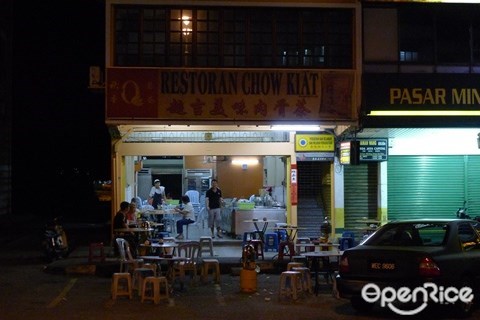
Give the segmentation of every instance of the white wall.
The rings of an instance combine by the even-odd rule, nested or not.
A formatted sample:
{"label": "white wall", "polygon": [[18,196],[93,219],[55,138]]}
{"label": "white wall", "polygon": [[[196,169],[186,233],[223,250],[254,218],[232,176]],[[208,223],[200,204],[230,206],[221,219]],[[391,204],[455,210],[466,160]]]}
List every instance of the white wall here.
{"label": "white wall", "polygon": [[389,139],[389,155],[480,155],[480,151],[477,140],[480,127],[473,129],[426,129],[424,133],[414,136],[393,138]]}

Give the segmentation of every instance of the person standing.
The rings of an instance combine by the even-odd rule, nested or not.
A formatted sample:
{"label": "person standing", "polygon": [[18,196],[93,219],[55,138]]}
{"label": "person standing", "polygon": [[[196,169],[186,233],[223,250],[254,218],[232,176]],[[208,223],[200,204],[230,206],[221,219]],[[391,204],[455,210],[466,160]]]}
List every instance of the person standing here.
{"label": "person standing", "polygon": [[221,221],[221,206],[223,202],[222,193],[218,186],[218,182],[216,179],[212,179],[211,187],[206,193],[206,208],[208,212],[208,223],[210,227],[213,239],[215,237],[214,232],[215,226],[216,224],[218,238],[222,238],[220,225]]}
{"label": "person standing", "polygon": [[182,214],[182,218],[177,221],[176,224],[178,234],[175,239],[180,239],[180,240],[184,238],[183,233],[183,226],[196,222],[194,220],[194,208],[188,196],[184,195],[181,199],[183,204],[183,208],[176,207],[175,210],[178,213]]}
{"label": "person standing", "polygon": [[163,203],[165,199],[165,187],[164,187],[160,185],[161,183],[159,179],[154,179],[154,184],[151,189],[149,195],[149,203],[151,200],[151,205],[155,208],[153,209],[157,209],[160,207],[157,207]]}

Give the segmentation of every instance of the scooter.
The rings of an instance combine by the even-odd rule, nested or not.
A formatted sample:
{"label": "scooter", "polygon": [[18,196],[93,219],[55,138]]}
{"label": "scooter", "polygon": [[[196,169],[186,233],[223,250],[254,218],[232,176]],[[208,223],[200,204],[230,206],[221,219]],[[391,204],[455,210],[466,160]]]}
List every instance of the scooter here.
{"label": "scooter", "polygon": [[43,247],[47,260],[51,261],[68,257],[70,250],[68,244],[67,237],[62,225],[60,223],[60,216],[53,219],[52,223],[46,224],[44,234]]}
{"label": "scooter", "polygon": [[463,206],[458,209],[456,213],[457,218],[462,219],[471,219],[471,217],[466,213],[467,209],[466,205],[466,201],[464,201]]}

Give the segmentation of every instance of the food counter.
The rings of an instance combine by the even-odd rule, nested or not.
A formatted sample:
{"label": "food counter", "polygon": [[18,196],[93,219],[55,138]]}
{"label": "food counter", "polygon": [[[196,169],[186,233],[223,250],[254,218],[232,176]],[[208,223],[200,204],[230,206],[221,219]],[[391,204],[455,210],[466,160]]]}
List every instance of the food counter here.
{"label": "food counter", "polygon": [[[286,210],[283,208],[265,207],[267,208],[257,208],[246,210],[241,210],[235,207],[227,207],[222,209],[221,216],[222,216],[221,229],[225,231],[233,237],[238,238],[242,238],[244,232],[252,231],[255,230],[253,223],[243,222],[246,220],[258,219],[258,224],[262,225],[263,218],[267,218],[269,220],[278,220],[278,223],[286,223]],[[276,223],[269,223],[267,231],[271,231],[274,227]]]}

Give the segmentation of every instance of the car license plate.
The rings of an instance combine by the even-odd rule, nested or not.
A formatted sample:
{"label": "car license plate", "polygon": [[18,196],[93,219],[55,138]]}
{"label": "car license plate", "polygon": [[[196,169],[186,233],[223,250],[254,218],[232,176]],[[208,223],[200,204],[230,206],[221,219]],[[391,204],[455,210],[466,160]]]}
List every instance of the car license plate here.
{"label": "car license plate", "polygon": [[375,271],[395,271],[396,267],[395,263],[394,262],[376,261],[371,261],[369,264],[369,269]]}

